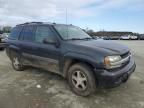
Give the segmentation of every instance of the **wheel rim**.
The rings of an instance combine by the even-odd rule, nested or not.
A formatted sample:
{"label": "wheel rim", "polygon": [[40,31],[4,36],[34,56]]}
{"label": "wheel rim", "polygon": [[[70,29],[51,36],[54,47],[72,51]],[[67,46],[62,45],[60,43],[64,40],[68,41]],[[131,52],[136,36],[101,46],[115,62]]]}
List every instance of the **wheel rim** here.
{"label": "wheel rim", "polygon": [[20,64],[18,58],[16,57],[14,58],[13,59],[13,64],[16,69],[18,69]]}
{"label": "wheel rim", "polygon": [[73,71],[72,78],[72,82],[76,89],[77,88],[79,90],[85,90],[87,87],[87,81],[88,83],[87,78],[85,75],[82,71],[75,71],[74,73]]}

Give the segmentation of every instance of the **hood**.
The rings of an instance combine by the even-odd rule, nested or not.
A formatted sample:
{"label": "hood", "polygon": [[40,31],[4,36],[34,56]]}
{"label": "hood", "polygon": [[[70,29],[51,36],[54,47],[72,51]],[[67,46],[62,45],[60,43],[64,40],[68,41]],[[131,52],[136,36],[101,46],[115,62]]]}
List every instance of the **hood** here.
{"label": "hood", "polygon": [[93,49],[97,49],[98,48],[102,50],[104,50],[108,52],[112,52],[114,54],[123,54],[129,51],[129,48],[128,47],[118,43],[114,41],[106,40],[93,40],[85,41],[81,40],[83,41],[72,41],[72,44],[80,45],[81,46],[88,47]]}

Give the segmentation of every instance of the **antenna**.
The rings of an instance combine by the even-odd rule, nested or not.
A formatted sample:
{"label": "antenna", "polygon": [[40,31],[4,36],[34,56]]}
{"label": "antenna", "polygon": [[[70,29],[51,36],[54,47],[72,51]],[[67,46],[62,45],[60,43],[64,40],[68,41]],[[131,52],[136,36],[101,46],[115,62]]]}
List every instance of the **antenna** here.
{"label": "antenna", "polygon": [[67,24],[67,7],[66,9],[66,26]]}

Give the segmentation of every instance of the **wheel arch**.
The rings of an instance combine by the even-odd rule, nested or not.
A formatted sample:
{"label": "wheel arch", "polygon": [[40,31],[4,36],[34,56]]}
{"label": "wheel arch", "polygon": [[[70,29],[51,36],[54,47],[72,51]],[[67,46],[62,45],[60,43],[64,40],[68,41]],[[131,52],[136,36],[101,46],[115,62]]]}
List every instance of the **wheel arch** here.
{"label": "wheel arch", "polygon": [[11,59],[14,54],[19,53],[20,55],[20,49],[17,47],[13,45],[10,45],[8,49],[8,52],[6,52],[10,54],[8,54],[10,58]]}
{"label": "wheel arch", "polygon": [[[94,64],[95,63],[91,63],[93,62],[85,58],[73,57],[67,57],[64,59],[63,66],[63,74],[62,74],[65,79],[67,77],[67,73],[70,67],[74,64],[79,63],[83,63],[87,65],[92,68],[92,71],[94,71],[95,67],[96,68]],[[93,72],[93,73],[94,73],[95,72]]]}

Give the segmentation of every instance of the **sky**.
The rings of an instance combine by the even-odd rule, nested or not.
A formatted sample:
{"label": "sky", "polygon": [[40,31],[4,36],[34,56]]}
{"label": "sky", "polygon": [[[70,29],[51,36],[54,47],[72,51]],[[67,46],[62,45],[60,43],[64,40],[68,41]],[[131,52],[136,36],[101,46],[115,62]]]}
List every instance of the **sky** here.
{"label": "sky", "polygon": [[[87,28],[92,29],[95,31],[105,30],[106,31],[129,31],[141,33],[144,33],[144,0],[0,0],[0,25],[7,25],[14,26],[21,23],[35,21],[47,22],[64,23],[72,24],[78,26],[82,28]],[[66,19],[66,15],[67,17],[67,22]]]}

